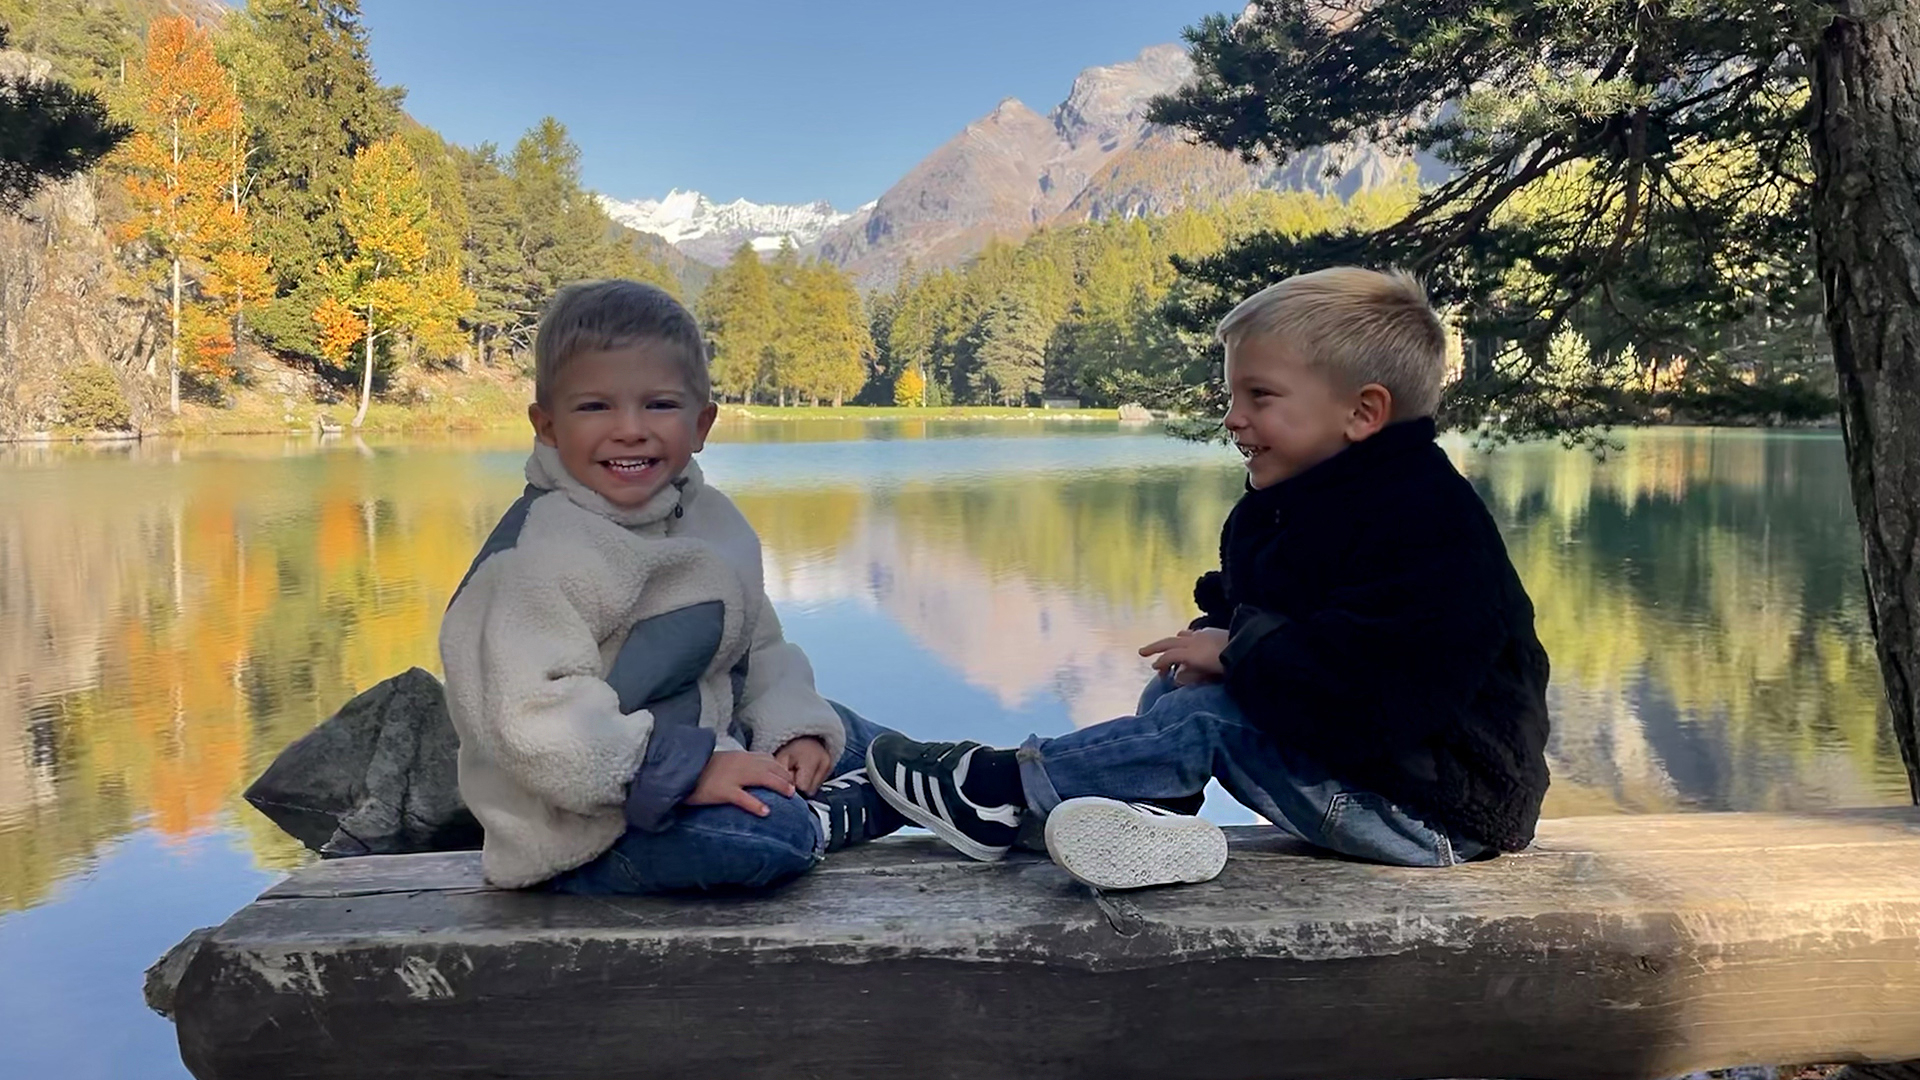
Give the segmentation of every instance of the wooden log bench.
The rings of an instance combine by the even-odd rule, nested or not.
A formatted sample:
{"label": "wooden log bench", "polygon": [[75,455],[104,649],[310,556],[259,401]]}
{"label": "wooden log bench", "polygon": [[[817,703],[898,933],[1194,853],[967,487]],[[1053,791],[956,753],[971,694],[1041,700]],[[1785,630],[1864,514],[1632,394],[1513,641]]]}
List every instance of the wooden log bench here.
{"label": "wooden log bench", "polygon": [[1210,884],[1100,895],[1033,855],[991,865],[960,861],[926,837],[889,840],[829,860],[807,878],[767,895],[696,899],[582,898],[488,890],[473,854],[376,857],[322,863],[297,873],[225,922],[184,942],[149,974],[149,1002],[175,1019],[184,1062],[200,1078],[648,1077],[1045,1078],[1303,1078],[1521,1077],[1638,1080],[1742,1063],[1865,1062],[1920,1058],[1920,810],[1903,808],[1798,815],[1717,814],[1546,821],[1533,851],[1446,871],[1389,869],[1319,857],[1266,829],[1234,830],[1228,869]]}

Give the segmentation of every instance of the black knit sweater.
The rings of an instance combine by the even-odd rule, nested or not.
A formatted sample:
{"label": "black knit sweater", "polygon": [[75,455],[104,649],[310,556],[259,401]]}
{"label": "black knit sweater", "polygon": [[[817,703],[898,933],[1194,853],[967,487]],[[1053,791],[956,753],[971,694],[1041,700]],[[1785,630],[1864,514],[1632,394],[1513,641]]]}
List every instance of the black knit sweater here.
{"label": "black knit sweater", "polygon": [[1544,752],[1549,726],[1545,696],[1550,664],[1533,628],[1533,608],[1486,507],[1437,445],[1431,419],[1396,423],[1294,478],[1245,494],[1229,516],[1222,535],[1222,570],[1202,577],[1194,590],[1204,624],[1232,630],[1224,657],[1227,690],[1250,719],[1283,743],[1312,757],[1341,781],[1378,794],[1455,833],[1509,852],[1530,843],[1548,783]]}

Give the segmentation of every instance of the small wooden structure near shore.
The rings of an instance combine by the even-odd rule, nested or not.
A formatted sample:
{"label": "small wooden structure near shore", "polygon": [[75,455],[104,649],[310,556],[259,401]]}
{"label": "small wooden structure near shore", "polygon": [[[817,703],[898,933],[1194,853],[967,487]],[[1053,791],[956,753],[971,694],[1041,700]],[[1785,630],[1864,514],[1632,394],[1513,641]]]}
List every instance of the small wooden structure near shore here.
{"label": "small wooden structure near shore", "polygon": [[1520,1077],[1638,1080],[1743,1063],[1858,1062],[1920,1058],[1920,808],[1803,814],[1716,814],[1548,820],[1529,853],[1443,871],[1382,868],[1314,856],[1270,830],[1235,830],[1228,869],[1208,885],[1097,895],[1037,856],[987,866],[958,859],[925,837],[885,841],[833,858],[805,879],[767,895],[695,899],[577,898],[485,888],[475,854],[374,857],[326,862],[299,872],[218,927],[187,940],[149,974],[149,1002],[175,1019],[185,1064],[202,1080],[233,1078],[642,1077],[1021,1078],[1302,1078]]}

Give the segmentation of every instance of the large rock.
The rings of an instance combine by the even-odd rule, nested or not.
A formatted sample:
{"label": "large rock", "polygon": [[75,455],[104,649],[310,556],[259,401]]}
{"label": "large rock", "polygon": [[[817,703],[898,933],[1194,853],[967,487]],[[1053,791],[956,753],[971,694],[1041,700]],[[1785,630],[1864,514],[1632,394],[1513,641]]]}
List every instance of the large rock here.
{"label": "large rock", "polygon": [[286,748],[245,793],[245,799],[285,831],[325,858],[471,849],[481,846],[482,830],[460,798],[457,785],[457,737],[451,725],[441,684],[429,673],[416,667],[374,686],[351,700],[335,715]]}

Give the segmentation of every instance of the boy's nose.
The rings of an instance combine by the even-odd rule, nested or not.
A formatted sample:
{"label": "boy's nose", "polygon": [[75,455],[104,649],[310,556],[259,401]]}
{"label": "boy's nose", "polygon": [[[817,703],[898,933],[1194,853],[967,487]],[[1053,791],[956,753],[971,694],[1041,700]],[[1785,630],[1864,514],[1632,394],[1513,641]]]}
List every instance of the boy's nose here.
{"label": "boy's nose", "polygon": [[614,432],[615,437],[624,441],[641,441],[650,433],[645,421],[645,417],[643,411],[631,409],[621,409],[618,422]]}

